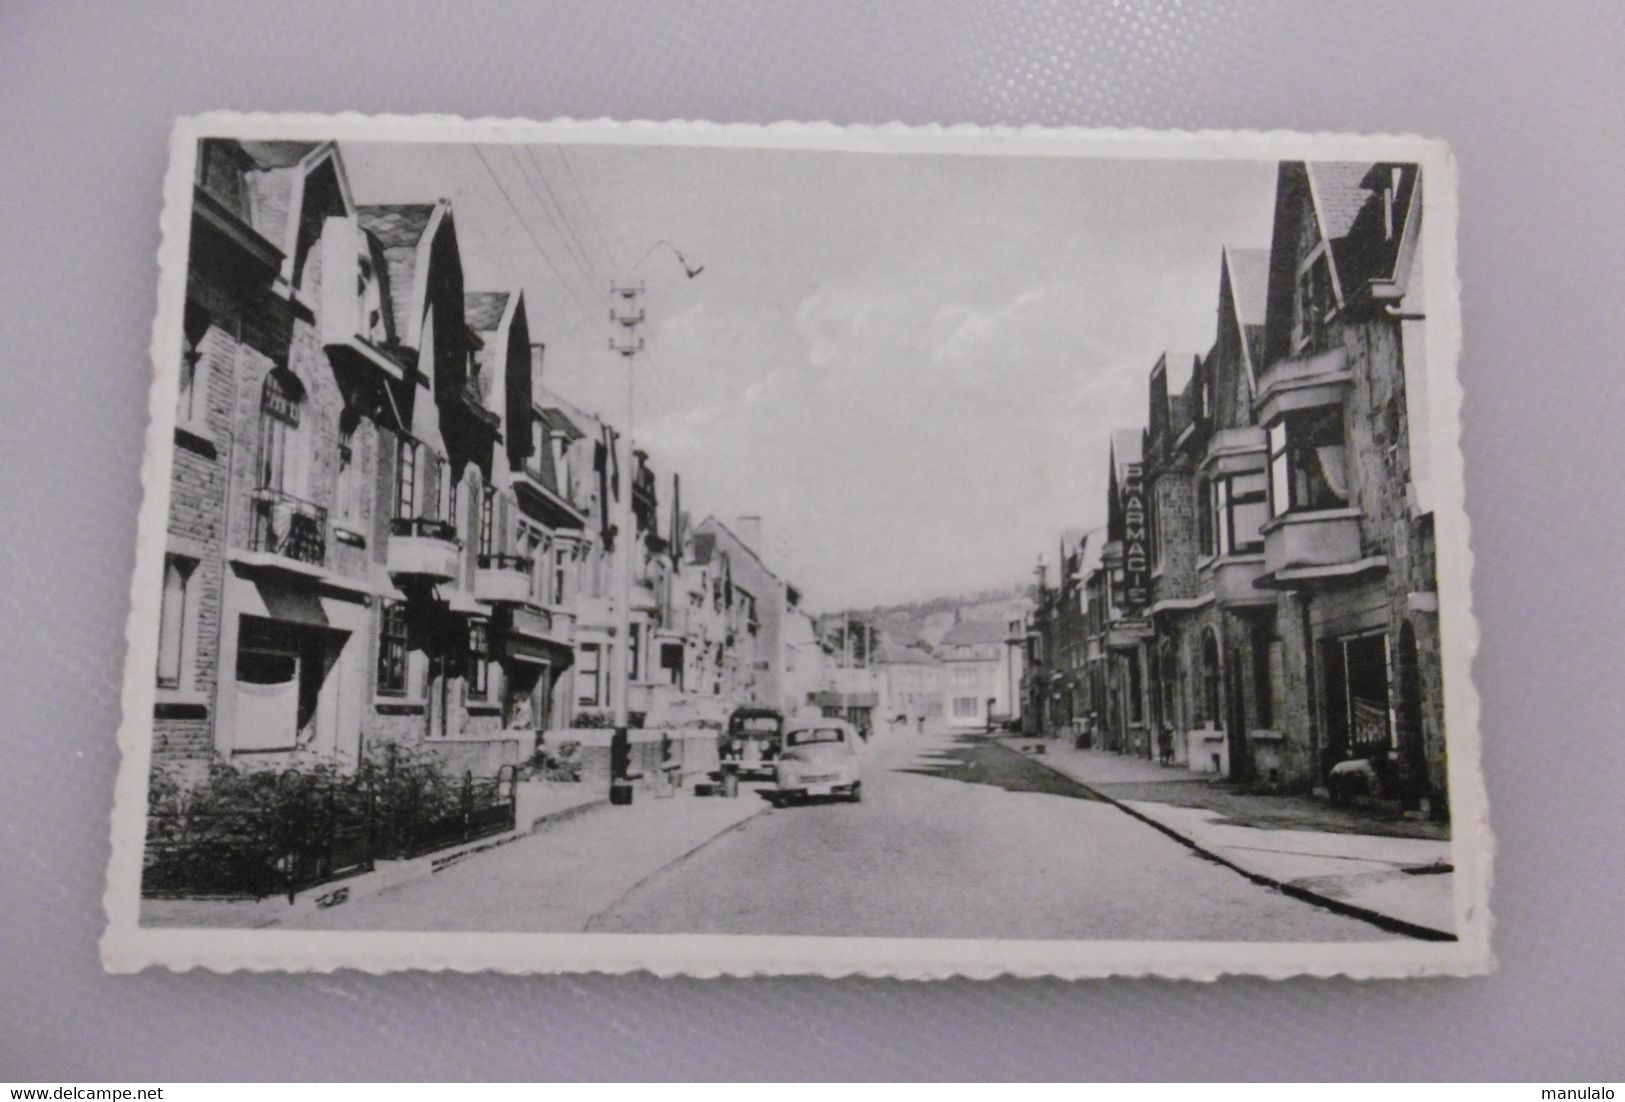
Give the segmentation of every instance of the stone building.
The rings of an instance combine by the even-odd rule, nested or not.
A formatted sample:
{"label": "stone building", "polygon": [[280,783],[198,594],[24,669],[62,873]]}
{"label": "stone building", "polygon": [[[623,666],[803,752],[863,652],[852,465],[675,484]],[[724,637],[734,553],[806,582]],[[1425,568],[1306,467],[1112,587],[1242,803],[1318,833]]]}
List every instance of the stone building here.
{"label": "stone building", "polygon": [[956,728],[984,728],[1009,715],[1010,699],[1009,651],[1006,646],[1007,628],[1002,621],[965,620],[956,624],[945,633],[934,651],[943,663],[947,725]]}
{"label": "stone building", "polygon": [[[1422,181],[1413,165],[1287,162],[1280,165],[1270,250],[1225,249],[1221,257],[1217,329],[1213,348],[1193,364],[1181,392],[1178,368],[1165,356],[1151,372],[1145,475],[1150,507],[1152,637],[1141,651],[1150,669],[1152,723],[1171,731],[1190,768],[1287,788],[1325,790],[1335,773],[1391,802],[1442,815],[1445,798],[1442,698],[1428,454],[1420,235]],[[1114,699],[1109,666],[1105,669],[1108,700]]]}

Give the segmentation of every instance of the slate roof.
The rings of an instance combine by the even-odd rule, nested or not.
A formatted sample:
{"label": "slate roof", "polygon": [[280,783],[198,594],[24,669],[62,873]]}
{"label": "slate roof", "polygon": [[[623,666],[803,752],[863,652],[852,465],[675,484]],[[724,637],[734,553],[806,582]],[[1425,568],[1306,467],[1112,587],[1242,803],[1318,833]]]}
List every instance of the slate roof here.
{"label": "slate roof", "polygon": [[499,326],[510,297],[509,292],[470,292],[464,294],[464,306],[465,320],[468,327],[476,332],[492,332]]}
{"label": "slate roof", "polygon": [[357,209],[361,225],[374,235],[385,248],[415,247],[425,231],[435,209],[434,204],[399,204],[393,205],[364,206]]}
{"label": "slate roof", "polygon": [[971,645],[995,643],[1001,644],[1005,641],[1008,629],[1004,623],[993,621],[967,620],[953,625],[942,637],[941,644],[945,646],[956,645]]}
{"label": "slate roof", "polygon": [[1265,248],[1227,248],[1226,253],[1229,269],[1232,292],[1241,323],[1246,326],[1261,326],[1265,323],[1270,257],[1269,250]]}
{"label": "slate roof", "polygon": [[572,441],[585,438],[586,434],[574,421],[561,410],[555,407],[544,406],[541,410],[541,417],[549,432],[562,432]]}
{"label": "slate roof", "polygon": [[941,663],[936,656],[920,647],[912,645],[883,644],[876,649],[875,660],[877,664],[921,664],[934,665]]}
{"label": "slate roof", "polygon": [[411,330],[409,313],[415,299],[416,249],[436,208],[433,204],[405,204],[360,207],[357,211],[358,223],[383,247],[397,339],[404,341]]}
{"label": "slate roof", "polygon": [[298,163],[321,143],[305,141],[238,141],[239,145],[260,169],[273,169],[290,167]]}

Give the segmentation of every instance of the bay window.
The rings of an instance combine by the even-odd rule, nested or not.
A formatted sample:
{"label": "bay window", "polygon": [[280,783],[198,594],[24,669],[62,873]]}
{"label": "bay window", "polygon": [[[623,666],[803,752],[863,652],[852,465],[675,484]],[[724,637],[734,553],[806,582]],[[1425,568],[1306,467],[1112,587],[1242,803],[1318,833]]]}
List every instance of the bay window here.
{"label": "bay window", "polygon": [[1267,432],[1269,467],[1270,516],[1280,516],[1289,512],[1341,508],[1349,504],[1345,435],[1341,408],[1336,405],[1288,413],[1270,425]]}
{"label": "bay window", "polygon": [[1220,477],[1211,482],[1209,522],[1214,553],[1220,556],[1261,551],[1264,543],[1259,529],[1267,519],[1267,478],[1262,471]]}

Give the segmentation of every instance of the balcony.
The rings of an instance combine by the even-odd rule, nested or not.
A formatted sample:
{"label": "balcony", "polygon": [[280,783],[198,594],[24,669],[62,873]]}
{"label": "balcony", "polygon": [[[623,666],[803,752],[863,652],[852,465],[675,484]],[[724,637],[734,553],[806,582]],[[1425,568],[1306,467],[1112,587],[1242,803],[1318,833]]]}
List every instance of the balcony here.
{"label": "balcony", "polygon": [[575,617],[570,611],[554,608],[544,608],[523,604],[505,605],[499,624],[502,653],[515,660],[551,663],[557,665],[568,664],[575,637]]}
{"label": "balcony", "polygon": [[1276,600],[1273,593],[1256,588],[1257,581],[1265,572],[1265,556],[1261,554],[1238,554],[1215,559],[1206,569],[1211,575],[1214,603],[1221,608],[1233,608],[1272,603]]}
{"label": "balcony", "polygon": [[1267,367],[1261,375],[1254,407],[1258,423],[1265,425],[1294,410],[1341,404],[1352,384],[1352,374],[1348,366],[1344,349],[1340,346],[1328,351],[1283,359]]}
{"label": "balcony", "polygon": [[460,546],[455,527],[448,522],[431,518],[394,518],[390,523],[390,534],[387,551],[387,570],[398,581],[439,584],[458,578]]}
{"label": "balcony", "polygon": [[529,600],[533,559],[511,554],[480,554],[477,559],[474,583],[474,595],[477,600],[490,603],[523,603]]}
{"label": "balcony", "polygon": [[287,564],[298,564],[308,568],[294,572],[317,574],[326,564],[328,518],[326,508],[274,488],[259,488],[252,494],[253,526],[250,549],[268,565],[276,565],[278,559]]}
{"label": "balcony", "polygon": [[1267,523],[1262,529],[1265,537],[1264,574],[1255,584],[1268,588],[1303,588],[1322,582],[1348,578],[1386,568],[1386,560],[1380,556],[1362,557],[1362,547],[1359,509],[1335,508],[1286,514]]}

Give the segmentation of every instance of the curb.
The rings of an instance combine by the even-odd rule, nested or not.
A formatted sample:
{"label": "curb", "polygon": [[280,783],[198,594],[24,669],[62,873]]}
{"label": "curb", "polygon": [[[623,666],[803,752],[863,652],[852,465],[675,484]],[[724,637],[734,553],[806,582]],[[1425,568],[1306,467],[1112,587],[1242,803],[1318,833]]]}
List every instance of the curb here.
{"label": "curb", "polygon": [[1005,752],[1032,762],[1074,783],[1097,799],[1154,828],[1198,854],[1243,876],[1252,882],[1343,915],[1364,921],[1387,931],[1429,941],[1459,941],[1457,935],[1400,919],[1310,890],[1249,869],[1199,844],[1191,837],[1133,808],[1044,760],[1045,755],[1026,754],[1005,745],[997,739],[987,739]]}
{"label": "curb", "polygon": [[[433,875],[452,867],[473,856],[542,832],[608,805],[608,796],[538,816],[527,829],[516,829],[473,841],[460,847],[408,859],[357,877],[314,887],[285,906],[278,901],[279,910],[268,911],[264,921],[254,923],[254,928],[263,928],[301,920],[321,911],[374,897],[384,892]],[[262,906],[271,901],[259,901]]]}

